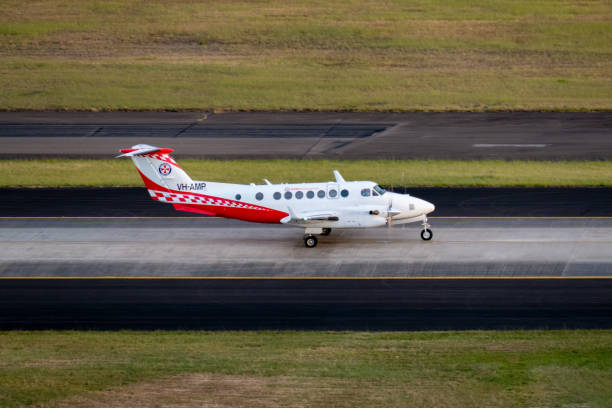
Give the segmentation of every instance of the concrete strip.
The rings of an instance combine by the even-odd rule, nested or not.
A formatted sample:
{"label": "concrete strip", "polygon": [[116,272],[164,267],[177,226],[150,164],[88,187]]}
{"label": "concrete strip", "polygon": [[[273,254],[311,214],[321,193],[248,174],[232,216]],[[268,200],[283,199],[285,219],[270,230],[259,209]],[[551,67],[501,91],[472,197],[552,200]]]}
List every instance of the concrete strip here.
{"label": "concrete strip", "polygon": [[328,237],[321,237],[318,248],[308,249],[303,246],[300,229],[267,226],[222,219],[171,219],[140,219],[0,220],[0,276],[284,276],[373,277],[396,276],[612,276],[612,219],[440,219],[433,221],[434,241],[424,242],[418,237],[419,227],[415,226],[361,230],[336,230]]}

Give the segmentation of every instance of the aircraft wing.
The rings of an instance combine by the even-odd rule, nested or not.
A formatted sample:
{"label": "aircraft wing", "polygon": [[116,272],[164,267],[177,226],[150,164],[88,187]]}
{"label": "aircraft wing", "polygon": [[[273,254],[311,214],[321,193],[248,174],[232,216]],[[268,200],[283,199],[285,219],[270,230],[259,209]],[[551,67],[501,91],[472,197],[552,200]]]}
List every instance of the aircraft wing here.
{"label": "aircraft wing", "polygon": [[288,208],[289,216],[282,219],[281,222],[287,224],[285,223],[290,223],[305,224],[323,221],[338,221],[339,217],[337,212],[330,211],[320,212],[307,212],[295,213],[289,206]]}

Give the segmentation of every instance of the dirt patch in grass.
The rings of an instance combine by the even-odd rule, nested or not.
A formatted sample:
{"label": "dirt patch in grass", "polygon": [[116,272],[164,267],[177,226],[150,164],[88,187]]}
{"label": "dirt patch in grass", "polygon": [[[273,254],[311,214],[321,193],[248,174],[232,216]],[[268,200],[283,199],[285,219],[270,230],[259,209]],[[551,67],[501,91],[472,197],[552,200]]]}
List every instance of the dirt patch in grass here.
{"label": "dirt patch in grass", "polygon": [[49,406],[62,408],[67,407],[82,408],[145,407],[249,407],[253,408],[304,407],[407,406],[428,407],[458,407],[477,406],[476,401],[488,406],[511,406],[502,396],[487,395],[479,397],[468,391],[469,387],[456,381],[450,381],[442,387],[438,384],[428,384],[420,381],[408,383],[388,384],[381,384],[377,381],[351,380],[330,378],[268,377],[239,376],[199,373],[181,375],[119,387],[106,391],[92,392],[60,401]]}
{"label": "dirt patch in grass", "polygon": [[138,331],[104,332],[72,331],[0,332],[0,407],[36,406],[49,407],[230,407],[319,407],[527,407],[582,406],[608,408],[612,395],[612,332],[606,330],[575,331],[378,332],[260,332]]}

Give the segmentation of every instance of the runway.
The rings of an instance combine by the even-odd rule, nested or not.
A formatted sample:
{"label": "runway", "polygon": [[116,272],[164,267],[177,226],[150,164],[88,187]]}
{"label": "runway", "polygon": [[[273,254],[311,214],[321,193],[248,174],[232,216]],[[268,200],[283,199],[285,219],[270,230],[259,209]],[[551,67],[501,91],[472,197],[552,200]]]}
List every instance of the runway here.
{"label": "runway", "polygon": [[507,279],[501,280],[457,279],[381,280],[292,279],[237,280],[135,279],[95,279],[29,280],[0,280],[0,329],[87,329],[102,330],[135,329],[288,330],[429,330],[569,328],[612,328],[612,279]]}
{"label": "runway", "polygon": [[8,218],[0,219],[0,276],[27,277],[328,277],[561,277],[612,276],[612,218],[430,218],[435,240],[424,242],[419,238],[419,225],[361,230],[334,230],[329,237],[321,237],[316,249],[305,248],[302,241],[302,230],[298,228],[247,223],[219,218]]}
{"label": "runway", "polygon": [[[520,217],[587,217],[612,216],[612,188],[448,188],[427,188],[393,187],[384,187],[399,193],[407,193],[435,203],[436,207],[435,216]],[[128,188],[0,188],[0,216],[9,217],[97,217],[102,216],[155,217],[185,217],[193,214],[175,211],[171,206],[154,202],[144,187]]]}
{"label": "runway", "polygon": [[376,330],[426,330],[582,328],[612,328],[612,218],[601,217],[539,218],[431,218],[435,239],[425,243],[418,238],[418,226],[333,232],[314,249],[303,248],[299,229],[266,226],[216,218],[167,217],[33,218],[0,218],[0,330],[21,329],[169,329]]}
{"label": "runway", "polygon": [[141,218],[105,217],[101,218],[2,218],[0,227],[0,329],[153,329],[396,330],[612,328],[612,218],[595,217],[547,218],[431,218],[436,240],[424,243],[417,235],[419,227],[334,231],[314,249],[303,248],[299,229],[266,226],[216,218]]}
{"label": "runway", "polygon": [[174,148],[179,157],[199,157],[220,159],[249,158],[433,159],[590,160],[609,160],[612,156],[612,112],[551,112],[432,113],[252,112],[216,114],[205,112],[0,112],[0,158],[67,157],[111,158],[120,147],[141,143]]}
{"label": "runway", "polygon": [[0,329],[229,329],[416,330],[540,328],[612,328],[612,189],[409,189],[412,194],[435,201],[437,216],[430,219],[435,234],[433,242],[422,242],[418,236],[419,225],[376,229],[334,231],[314,249],[303,248],[300,229],[254,224],[217,218],[182,216],[168,207],[151,201],[144,189],[1,189],[0,256]]}

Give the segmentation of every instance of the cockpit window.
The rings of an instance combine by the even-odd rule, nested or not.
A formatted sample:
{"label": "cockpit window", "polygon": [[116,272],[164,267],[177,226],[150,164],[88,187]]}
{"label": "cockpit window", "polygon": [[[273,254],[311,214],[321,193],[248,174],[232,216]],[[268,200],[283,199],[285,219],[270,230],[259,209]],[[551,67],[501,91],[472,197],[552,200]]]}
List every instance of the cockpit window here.
{"label": "cockpit window", "polygon": [[376,184],[373,188],[373,190],[377,192],[378,194],[383,195],[386,191],[386,190],[377,185]]}
{"label": "cockpit window", "polygon": [[366,188],[361,190],[361,195],[364,197],[369,197],[370,195],[370,189],[368,188]]}

